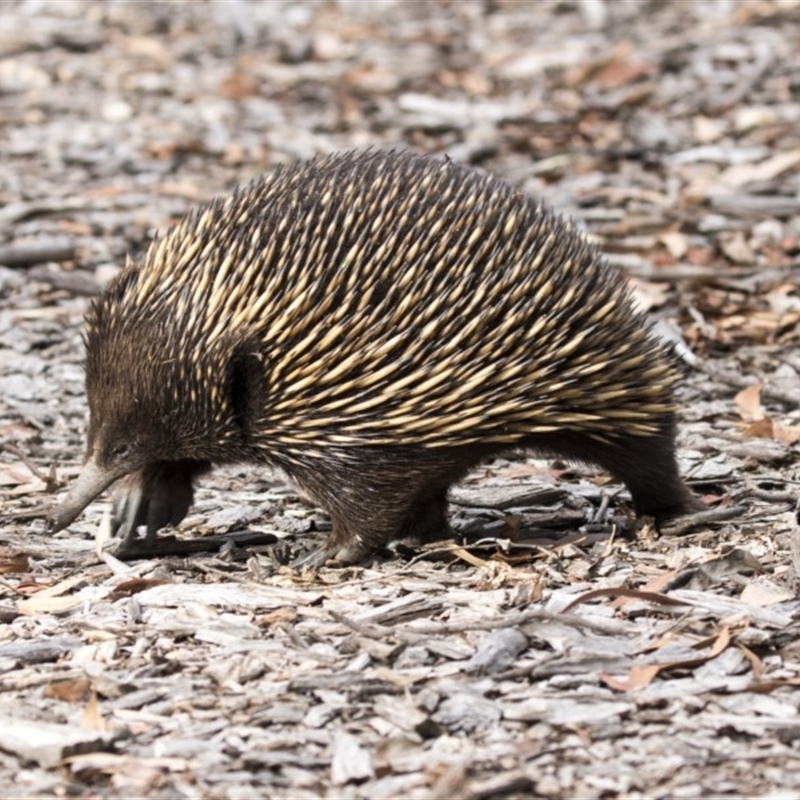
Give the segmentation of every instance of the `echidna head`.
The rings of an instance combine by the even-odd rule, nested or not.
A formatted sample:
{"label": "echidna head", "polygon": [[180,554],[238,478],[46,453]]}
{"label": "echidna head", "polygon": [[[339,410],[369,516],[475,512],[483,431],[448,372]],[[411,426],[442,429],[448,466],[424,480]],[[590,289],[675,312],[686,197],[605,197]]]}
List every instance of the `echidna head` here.
{"label": "echidna head", "polygon": [[81,473],[52,517],[53,530],[64,528],[109,485],[124,477],[165,463],[187,461],[211,464],[252,459],[259,411],[263,406],[262,396],[263,365],[242,335],[220,338],[212,344],[194,341],[186,331],[169,330],[169,320],[151,320],[146,323],[126,318],[124,332],[119,324],[107,324],[97,307],[88,319],[86,343],[86,383],[90,414],[86,459]]}

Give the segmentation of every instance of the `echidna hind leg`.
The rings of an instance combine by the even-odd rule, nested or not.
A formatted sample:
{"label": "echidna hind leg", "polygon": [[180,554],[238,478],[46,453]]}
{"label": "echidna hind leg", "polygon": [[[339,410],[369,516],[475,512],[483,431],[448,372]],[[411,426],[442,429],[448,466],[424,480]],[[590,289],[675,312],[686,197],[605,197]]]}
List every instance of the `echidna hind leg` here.
{"label": "echidna hind leg", "polygon": [[689,489],[680,475],[675,453],[675,422],[670,416],[661,419],[661,431],[651,436],[621,435],[612,443],[602,442],[583,436],[563,432],[539,438],[533,445],[565,457],[596,464],[624,483],[630,492],[637,515],[653,516],[659,524],[680,516],[701,510],[706,507]]}
{"label": "echidna hind leg", "polygon": [[323,544],[307,557],[300,560],[298,564],[318,566],[330,559],[345,563],[357,563],[384,548],[403,526],[403,522],[412,506],[416,491],[406,487],[400,487],[398,491],[393,491],[378,480],[369,480],[365,474],[356,482],[350,483],[349,478],[337,470],[331,469],[332,483],[326,481],[323,485],[319,474],[305,475],[294,472],[292,477],[304,492],[330,515],[333,529]]}
{"label": "echidna hind leg", "polygon": [[637,443],[622,454],[613,453],[607,464],[600,463],[624,483],[630,492],[636,515],[652,516],[659,524],[667,523],[678,517],[702,510],[706,507],[690,490],[680,475],[673,444],[657,440],[652,443],[652,449],[642,452]]}
{"label": "echidna hind leg", "polygon": [[634,508],[637,514],[654,517],[657,523],[662,524],[683,515],[701,510],[706,507],[689,489],[680,474],[675,452],[674,420],[670,417],[664,420],[662,432],[650,437],[629,436],[622,440],[618,446],[603,448],[599,454],[598,463],[623,482],[631,493]]}
{"label": "echidna hind leg", "polygon": [[370,515],[366,517],[355,514],[349,514],[345,508],[331,512],[332,530],[325,543],[301,563],[320,565],[330,559],[347,564],[358,563],[379,552],[393,539],[398,538],[396,534],[398,527],[394,521]]}

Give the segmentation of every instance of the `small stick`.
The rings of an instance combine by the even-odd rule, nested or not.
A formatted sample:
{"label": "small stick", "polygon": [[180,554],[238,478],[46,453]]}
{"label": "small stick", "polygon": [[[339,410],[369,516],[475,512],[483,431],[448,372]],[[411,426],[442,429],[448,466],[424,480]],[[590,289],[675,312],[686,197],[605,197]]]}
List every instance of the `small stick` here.
{"label": "small stick", "polygon": [[51,463],[49,471],[46,476],[39,468],[27,455],[24,451],[14,445],[8,444],[2,444],[0,448],[18,457],[33,475],[35,477],[44,483],[46,488],[45,491],[49,494],[55,492],[59,485],[56,473],[56,468],[55,463]]}
{"label": "small stick", "polygon": [[76,248],[74,244],[63,242],[51,241],[35,242],[22,243],[0,246],[0,264],[10,267],[22,267],[51,262],[56,262],[72,260],[76,257]]}

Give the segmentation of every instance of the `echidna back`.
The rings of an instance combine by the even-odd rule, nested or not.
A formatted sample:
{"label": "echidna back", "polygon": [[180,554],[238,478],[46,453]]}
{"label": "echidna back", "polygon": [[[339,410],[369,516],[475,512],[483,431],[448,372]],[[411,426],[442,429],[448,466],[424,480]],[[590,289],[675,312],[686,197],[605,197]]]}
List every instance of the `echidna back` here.
{"label": "echidna back", "polygon": [[263,436],[292,444],[302,430],[308,438],[351,444],[407,442],[435,447],[455,442],[515,442],[522,436],[574,425],[587,435],[614,436],[622,419],[629,433],[653,433],[652,416],[671,409],[670,387],[675,373],[642,316],[632,310],[625,284],[571,225],[506,184],[455,164],[407,154],[347,154],[288,169],[253,183],[184,223],[170,238],[172,243],[201,243],[202,259],[177,257],[168,245],[155,248],[144,272],[171,272],[171,282],[158,284],[158,292],[191,288],[192,323],[206,348],[229,328],[245,329],[262,343],[268,368],[269,404],[264,416]]}

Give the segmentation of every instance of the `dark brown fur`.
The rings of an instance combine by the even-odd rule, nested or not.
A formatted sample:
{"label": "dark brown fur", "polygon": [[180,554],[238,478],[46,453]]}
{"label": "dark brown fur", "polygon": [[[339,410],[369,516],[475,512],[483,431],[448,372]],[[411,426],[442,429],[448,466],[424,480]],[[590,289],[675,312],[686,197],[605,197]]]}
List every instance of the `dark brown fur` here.
{"label": "dark brown fur", "polygon": [[183,518],[191,505],[193,478],[217,463],[246,462],[276,465],[332,515],[333,531],[321,553],[353,562],[400,536],[431,540],[447,535],[447,489],[488,457],[515,449],[528,449],[597,464],[628,485],[636,511],[662,521],[701,507],[678,475],[674,452],[675,422],[671,390],[678,377],[667,348],[649,331],[644,316],[634,311],[624,282],[566,221],[500,182],[460,166],[408,154],[347,154],[284,170],[192,214],[150,250],[142,264],[129,266],[93,307],[87,319],[87,390],[91,413],[86,471],[55,516],[55,527],[63,527],[110,482],[124,477],[115,508],[115,526],[128,537],[145,525],[148,535]]}

